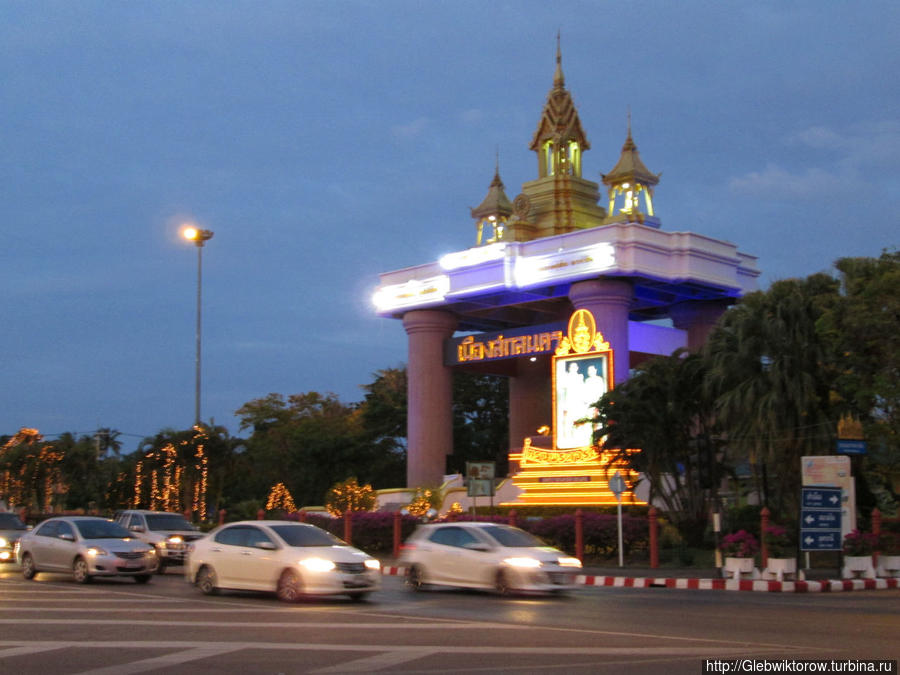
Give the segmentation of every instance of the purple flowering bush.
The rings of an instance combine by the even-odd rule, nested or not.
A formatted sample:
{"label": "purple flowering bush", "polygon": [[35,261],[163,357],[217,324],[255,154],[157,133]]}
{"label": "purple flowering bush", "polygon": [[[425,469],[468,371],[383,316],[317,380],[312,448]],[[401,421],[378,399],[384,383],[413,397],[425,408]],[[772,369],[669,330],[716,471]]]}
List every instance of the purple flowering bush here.
{"label": "purple flowering bush", "polygon": [[775,558],[793,557],[795,547],[792,542],[785,527],[775,524],[769,524],[766,528],[764,534],[768,555]]}
{"label": "purple flowering bush", "polygon": [[843,547],[843,554],[851,556],[867,556],[872,554],[879,545],[878,535],[870,533],[866,533],[855,530],[844,536]]}
{"label": "purple flowering bush", "polygon": [[726,557],[743,558],[752,558],[759,550],[759,543],[755,536],[745,530],[741,530],[724,536],[720,545],[720,549]]}

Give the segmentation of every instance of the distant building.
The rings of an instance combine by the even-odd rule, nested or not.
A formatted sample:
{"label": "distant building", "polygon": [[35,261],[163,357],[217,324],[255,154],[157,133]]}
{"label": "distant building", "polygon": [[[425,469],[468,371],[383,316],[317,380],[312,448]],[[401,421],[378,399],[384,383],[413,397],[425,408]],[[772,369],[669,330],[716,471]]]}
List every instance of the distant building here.
{"label": "distant building", "polygon": [[537,153],[537,179],[523,184],[521,194],[509,201],[497,166],[485,199],[470,213],[475,222],[475,246],[422,265],[382,274],[374,299],[379,316],[401,319],[408,334],[408,486],[440,484],[452,447],[452,368],[466,368],[510,378],[509,433],[511,455],[520,454],[527,440],[555,420],[553,357],[576,310],[588,310],[615,358],[612,385],[628,378],[629,370],[650,355],[668,355],[678,348],[699,349],[719,316],[742,294],[756,289],[756,257],[740,252],[734,244],[692,233],[663,231],[652,200],[660,177],[643,164],[632,136],[630,120],[620,158],[602,179],[608,198],[603,199],[599,184],[583,177],[583,153],[591,149],[564,78],[558,46],[556,72],[529,149]]}

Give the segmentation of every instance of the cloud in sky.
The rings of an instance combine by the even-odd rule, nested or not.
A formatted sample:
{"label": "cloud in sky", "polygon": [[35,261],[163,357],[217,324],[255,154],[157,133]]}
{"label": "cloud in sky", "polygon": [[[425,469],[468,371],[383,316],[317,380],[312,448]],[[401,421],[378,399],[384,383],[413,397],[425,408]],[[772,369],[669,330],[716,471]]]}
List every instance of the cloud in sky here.
{"label": "cloud in sky", "polygon": [[900,166],[900,121],[887,120],[872,123],[856,124],[843,133],[824,125],[816,125],[787,135],[783,140],[783,146],[777,154],[786,163],[796,164],[791,152],[801,149],[806,157],[813,156],[802,167],[788,168],[778,161],[769,162],[764,169],[752,171],[730,179],[729,188],[736,194],[782,200],[796,199],[801,201],[839,199],[870,190],[882,181],[886,170],[896,171]]}
{"label": "cloud in sky", "polygon": [[423,135],[429,126],[429,119],[424,117],[419,117],[407,123],[393,126],[390,131],[394,137],[402,139],[414,139]]}

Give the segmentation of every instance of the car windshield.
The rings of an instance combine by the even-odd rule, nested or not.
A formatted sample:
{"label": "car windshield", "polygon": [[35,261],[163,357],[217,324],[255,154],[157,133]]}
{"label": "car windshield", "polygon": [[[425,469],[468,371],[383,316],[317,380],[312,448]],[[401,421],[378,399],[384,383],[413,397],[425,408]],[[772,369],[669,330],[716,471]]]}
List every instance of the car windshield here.
{"label": "car windshield", "polygon": [[176,514],[147,514],[146,519],[147,525],[150,530],[159,531],[191,531],[195,530],[194,526],[186,520],[183,516]]}
{"label": "car windshield", "polygon": [[76,520],[74,523],[83,539],[125,539],[133,537],[130,532],[114,522],[105,520]]}
{"label": "car windshield", "polygon": [[295,547],[307,547],[324,546],[345,545],[344,542],[329,533],[314,526],[297,524],[298,525],[282,525],[272,526],[271,528],[288,546]]}
{"label": "car windshield", "polygon": [[543,542],[532,535],[522,530],[512,527],[510,526],[493,526],[485,527],[482,531],[498,542],[501,546],[508,547],[540,547],[545,545]]}
{"label": "car windshield", "polygon": [[22,522],[14,513],[0,513],[0,529],[7,530],[25,530],[26,526]]}

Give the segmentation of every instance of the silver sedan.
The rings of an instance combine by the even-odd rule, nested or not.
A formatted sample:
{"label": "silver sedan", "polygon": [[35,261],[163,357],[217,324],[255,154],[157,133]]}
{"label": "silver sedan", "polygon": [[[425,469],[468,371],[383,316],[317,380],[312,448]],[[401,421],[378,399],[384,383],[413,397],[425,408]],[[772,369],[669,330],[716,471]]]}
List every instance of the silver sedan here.
{"label": "silver sedan", "polygon": [[149,581],[157,565],[156,555],[153,548],[135,538],[126,530],[112,521],[103,518],[86,517],[57,517],[48,519],[20,538],[17,545],[17,560],[21,564],[24,578],[31,579],[39,572],[70,572],[77,583],[88,583],[93,577],[108,576],[127,576],[142,584]]}

